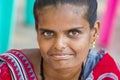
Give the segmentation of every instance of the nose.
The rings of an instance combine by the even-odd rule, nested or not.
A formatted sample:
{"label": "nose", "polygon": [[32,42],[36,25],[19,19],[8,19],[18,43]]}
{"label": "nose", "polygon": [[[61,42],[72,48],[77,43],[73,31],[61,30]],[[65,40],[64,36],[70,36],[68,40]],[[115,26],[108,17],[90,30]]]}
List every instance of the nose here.
{"label": "nose", "polygon": [[59,51],[63,51],[67,46],[66,42],[66,38],[62,36],[55,39],[55,41],[54,46],[55,50]]}

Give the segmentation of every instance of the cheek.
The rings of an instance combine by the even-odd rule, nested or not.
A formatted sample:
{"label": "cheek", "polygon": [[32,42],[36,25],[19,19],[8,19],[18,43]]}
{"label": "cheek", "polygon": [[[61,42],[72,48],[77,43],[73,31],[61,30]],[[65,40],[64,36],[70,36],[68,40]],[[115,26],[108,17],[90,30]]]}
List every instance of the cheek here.
{"label": "cheek", "polygon": [[89,50],[89,48],[90,40],[88,36],[86,36],[76,41],[71,42],[71,44],[70,44],[72,49],[73,49],[76,54],[77,59],[84,60],[85,60],[88,54]]}
{"label": "cheek", "polygon": [[50,44],[49,44],[40,37],[37,37],[38,45],[40,49],[41,53],[41,55],[46,55],[49,48]]}
{"label": "cheek", "polygon": [[[74,51],[78,54],[83,55],[87,54],[85,53],[89,51],[89,43],[84,41],[82,43],[81,40],[78,44],[78,42],[74,43],[71,44],[73,44],[72,47],[73,49],[74,47]],[[77,45],[74,45],[75,44]]]}
{"label": "cheek", "polygon": [[81,36],[79,39],[72,41],[71,39],[70,45],[74,48],[79,51],[79,50],[83,50],[89,48],[90,41],[90,37],[87,35],[83,35],[85,36]]}
{"label": "cheek", "polygon": [[41,37],[37,37],[38,43],[40,50],[41,54],[44,58],[48,57],[49,50],[51,50],[51,46],[53,45],[53,41],[51,40],[46,40]]}

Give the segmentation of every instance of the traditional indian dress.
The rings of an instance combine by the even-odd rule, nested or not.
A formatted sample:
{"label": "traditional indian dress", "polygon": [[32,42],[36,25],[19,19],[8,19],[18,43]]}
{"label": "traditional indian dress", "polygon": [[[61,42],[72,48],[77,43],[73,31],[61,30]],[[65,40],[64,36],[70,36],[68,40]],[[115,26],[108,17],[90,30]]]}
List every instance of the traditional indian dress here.
{"label": "traditional indian dress", "polygon": [[[96,51],[90,50],[88,55],[87,60],[83,67],[82,74],[83,72],[82,79],[77,79],[80,80],[120,80],[120,69],[116,62],[113,59],[105,50]],[[11,50],[7,52],[2,54],[1,56],[0,54],[0,80],[38,80],[38,79],[34,71],[34,68],[28,58],[19,50]],[[42,75],[41,76],[43,77],[43,74],[41,73]]]}
{"label": "traditional indian dress", "polygon": [[0,64],[0,80],[38,80],[34,71],[34,69],[32,65],[28,59],[21,51],[17,50],[11,50],[7,52],[2,54],[0,57],[0,61],[1,59]]}

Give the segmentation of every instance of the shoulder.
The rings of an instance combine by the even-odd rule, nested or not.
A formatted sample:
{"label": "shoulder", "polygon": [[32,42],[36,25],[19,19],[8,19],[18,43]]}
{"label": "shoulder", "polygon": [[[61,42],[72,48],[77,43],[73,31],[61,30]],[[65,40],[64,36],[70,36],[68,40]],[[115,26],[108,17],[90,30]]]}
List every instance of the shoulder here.
{"label": "shoulder", "polygon": [[105,54],[105,50],[101,50],[99,51],[90,49],[89,52],[86,62],[84,68],[84,77],[86,78],[92,71],[98,62],[102,59]]}
{"label": "shoulder", "polygon": [[[18,75],[21,75],[21,77],[23,77],[27,75],[29,75],[29,78],[33,73],[35,75],[34,71],[35,73],[36,71],[36,75],[38,73],[40,66],[39,67],[40,61],[40,57],[41,57],[39,53],[39,50],[37,49],[30,49],[18,50],[14,49],[10,50],[6,52],[1,55],[0,56],[0,60],[4,62],[5,63],[4,67],[2,62],[1,61],[2,68],[0,69],[5,68],[5,64],[8,70],[9,68],[9,72],[10,70],[15,72],[16,73],[10,72],[14,74],[14,77],[18,78]],[[20,73],[18,74],[18,71],[19,69]],[[21,73],[23,72],[26,74]],[[5,73],[7,71],[6,69]],[[5,78],[4,80],[6,80]],[[29,72],[31,73],[28,73]]]}
{"label": "shoulder", "polygon": [[41,57],[40,50],[36,48],[37,49],[23,49],[21,50],[29,60],[33,65],[35,67],[40,63]]}
{"label": "shoulder", "polygon": [[[112,57],[111,57],[107,51],[101,50],[103,51],[98,51],[97,53],[93,53],[93,51],[90,55],[90,59],[89,57],[90,60],[88,60],[89,63],[87,64],[93,63],[91,64],[93,67],[89,73],[88,76],[89,74],[88,78],[92,78],[93,79],[94,78],[96,80],[102,80],[104,78],[111,78],[115,80],[119,80],[120,78],[120,71],[119,67]],[[96,63],[95,64],[95,65],[92,64]]]}
{"label": "shoulder", "polygon": [[27,58],[32,61],[35,60],[33,61],[40,59],[41,57],[40,50],[36,48],[37,49],[22,49],[21,52],[24,53]]}
{"label": "shoulder", "polygon": [[115,68],[117,64],[113,57],[105,50],[100,50],[98,51],[90,51],[88,58],[92,63],[93,64],[95,64],[94,67],[98,66],[102,67],[106,67],[107,69],[108,66],[112,66],[113,67],[114,66]]}
{"label": "shoulder", "polygon": [[111,78],[115,80],[119,80],[120,78],[120,72],[119,67],[112,57],[107,53],[103,56],[103,57],[97,64],[93,70],[93,75],[94,75],[96,79],[94,80],[98,79],[99,80],[100,79],[101,80],[105,78]]}
{"label": "shoulder", "polygon": [[39,75],[40,74],[40,70],[41,58],[40,50],[36,48],[37,49],[23,49],[21,50],[29,60],[32,64],[32,65],[34,68],[36,75]]}
{"label": "shoulder", "polygon": [[0,79],[5,80],[11,80],[11,75],[10,70],[7,64],[4,62],[0,60]]}
{"label": "shoulder", "polygon": [[[41,56],[40,53],[39,49],[35,48],[37,49],[24,49],[20,50],[16,49],[12,49],[2,54],[0,57],[5,58],[6,58],[6,57],[6,56],[10,56],[10,57],[13,56],[14,56],[20,59],[20,61],[22,56],[27,58],[27,60],[31,61],[29,62],[34,62],[39,59],[40,59]],[[9,57],[7,57],[8,58],[9,60]]]}
{"label": "shoulder", "polygon": [[[95,66],[103,57],[106,54],[106,51],[105,50],[99,50],[98,52],[97,50],[91,50],[89,52],[85,66],[87,69],[90,69],[88,67],[91,67],[92,70]],[[92,67],[91,66],[92,66]]]}

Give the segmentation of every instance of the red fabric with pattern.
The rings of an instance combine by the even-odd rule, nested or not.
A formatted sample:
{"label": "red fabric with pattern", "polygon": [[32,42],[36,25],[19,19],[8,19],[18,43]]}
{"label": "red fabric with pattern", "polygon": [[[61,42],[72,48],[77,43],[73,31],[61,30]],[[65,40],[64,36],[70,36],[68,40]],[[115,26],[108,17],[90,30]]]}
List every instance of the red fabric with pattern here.
{"label": "red fabric with pattern", "polygon": [[0,66],[0,80],[12,80],[9,67],[7,65],[4,61]]}
{"label": "red fabric with pattern", "polygon": [[[94,69],[93,72],[94,80],[98,80],[98,77],[99,79],[101,75],[102,79],[102,80],[117,80],[112,78],[116,76],[118,77],[118,80],[120,80],[120,72],[114,60],[112,59],[114,58],[110,58],[112,57],[108,55],[110,54],[105,54],[103,58],[102,58],[100,62],[98,62],[98,63]],[[109,74],[109,75],[108,76],[108,74]],[[110,76],[110,77],[109,78],[109,76]],[[111,78],[112,79],[110,79],[110,78]]]}

